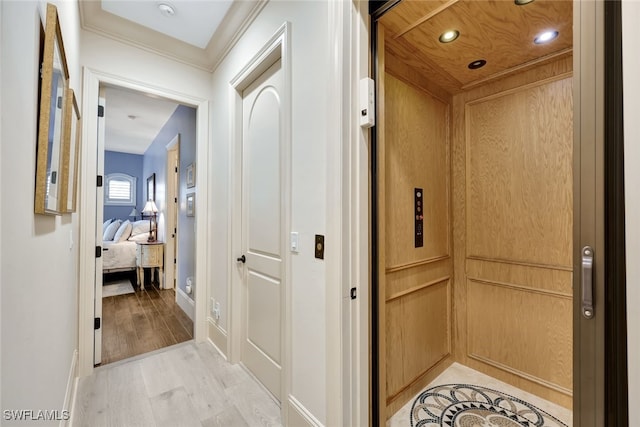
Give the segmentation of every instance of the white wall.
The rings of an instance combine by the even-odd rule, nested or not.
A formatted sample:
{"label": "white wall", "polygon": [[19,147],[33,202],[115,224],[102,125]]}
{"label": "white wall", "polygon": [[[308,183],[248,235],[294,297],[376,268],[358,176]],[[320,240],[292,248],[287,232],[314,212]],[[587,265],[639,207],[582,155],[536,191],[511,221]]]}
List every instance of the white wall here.
{"label": "white wall", "polygon": [[[212,233],[211,295],[219,301],[223,310],[219,325],[225,332],[229,329],[228,297],[228,284],[235,271],[233,257],[239,254],[229,254],[231,222],[229,207],[231,202],[230,183],[232,172],[230,165],[231,138],[230,133],[230,82],[285,21],[291,22],[292,116],[292,230],[300,233],[300,251],[292,259],[292,276],[290,280],[292,291],[292,384],[291,395],[322,423],[326,423],[326,298],[327,286],[338,286],[326,282],[326,262],[314,258],[314,234],[326,234],[327,190],[327,131],[331,124],[327,121],[328,103],[327,94],[330,75],[328,49],[328,2],[310,1],[273,1],[268,3],[225,59],[213,73],[212,136],[211,170],[215,171],[210,203],[213,216]],[[327,251],[338,250],[341,236],[326,236]]]}
{"label": "white wall", "polygon": [[175,61],[168,58],[97,34],[90,31],[82,30],[81,56],[82,66],[86,66],[92,69],[134,82],[142,82],[146,85],[182,95],[188,95],[198,98],[211,99],[210,73]]}
{"label": "white wall", "polygon": [[[2,113],[0,147],[0,192],[2,196],[0,232],[0,250],[2,254],[0,265],[2,374],[0,378],[3,409],[62,410],[70,368],[77,345],[77,256],[77,214],[52,217],[34,214],[34,185],[36,150],[40,21],[46,14],[46,3],[33,1],[3,1],[1,17],[1,109]],[[77,5],[73,2],[53,1],[58,7],[70,77],[70,85],[81,100],[79,56],[79,18]],[[58,425],[40,421],[36,425]]]}
{"label": "white wall", "polygon": [[638,189],[640,182],[640,129],[640,123],[637,119],[640,114],[640,82],[637,71],[640,67],[640,53],[637,46],[640,39],[640,2],[623,0],[622,5],[623,39],[623,74],[624,96],[625,180],[626,225],[627,302],[628,330],[628,363],[629,385],[628,395],[629,405],[629,426],[640,426],[640,408],[637,404],[640,400],[640,336],[635,328],[640,322],[640,253],[640,193]]}

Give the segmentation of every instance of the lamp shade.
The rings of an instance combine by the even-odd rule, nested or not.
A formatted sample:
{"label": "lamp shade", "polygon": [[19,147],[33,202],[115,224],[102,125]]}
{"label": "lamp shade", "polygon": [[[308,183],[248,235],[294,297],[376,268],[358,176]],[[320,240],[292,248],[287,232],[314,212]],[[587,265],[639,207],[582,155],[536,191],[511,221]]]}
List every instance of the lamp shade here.
{"label": "lamp shade", "polygon": [[131,211],[129,215],[128,216],[132,217],[136,217],[138,214],[138,212],[136,208],[134,206]]}
{"label": "lamp shade", "polygon": [[148,200],[145,205],[142,211],[143,214],[154,214],[158,212],[158,208],[153,200]]}

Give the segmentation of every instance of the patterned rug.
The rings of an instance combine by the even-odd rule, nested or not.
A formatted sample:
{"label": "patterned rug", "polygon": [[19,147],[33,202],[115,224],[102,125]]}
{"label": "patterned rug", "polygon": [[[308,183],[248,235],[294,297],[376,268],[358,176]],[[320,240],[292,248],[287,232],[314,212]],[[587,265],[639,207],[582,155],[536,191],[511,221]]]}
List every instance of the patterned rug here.
{"label": "patterned rug", "polygon": [[568,427],[566,424],[539,408],[525,401],[501,392],[480,386],[465,384],[446,384],[430,388],[421,393],[413,403],[410,414],[412,427],[549,427]]}
{"label": "patterned rug", "polygon": [[102,287],[102,297],[104,298],[112,296],[127,294],[135,292],[131,283],[128,279],[126,280],[122,280],[115,282],[110,282],[106,284]]}

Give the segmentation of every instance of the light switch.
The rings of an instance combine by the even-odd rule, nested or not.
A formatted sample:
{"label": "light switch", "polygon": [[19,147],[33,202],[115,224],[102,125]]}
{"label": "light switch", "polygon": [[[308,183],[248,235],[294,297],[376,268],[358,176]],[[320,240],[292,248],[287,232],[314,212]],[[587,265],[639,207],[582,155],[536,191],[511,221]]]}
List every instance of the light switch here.
{"label": "light switch", "polygon": [[299,233],[297,232],[291,232],[290,244],[290,248],[291,252],[296,253],[300,252],[299,251]]}

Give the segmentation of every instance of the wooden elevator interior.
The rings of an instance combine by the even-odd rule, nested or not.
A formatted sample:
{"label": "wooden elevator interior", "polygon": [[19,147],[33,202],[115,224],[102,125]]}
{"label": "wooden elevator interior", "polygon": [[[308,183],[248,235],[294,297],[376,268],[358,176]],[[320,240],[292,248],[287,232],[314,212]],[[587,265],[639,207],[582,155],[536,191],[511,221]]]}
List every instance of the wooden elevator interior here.
{"label": "wooden elevator interior", "polygon": [[[390,417],[454,361],[563,406],[572,407],[573,343],[572,329],[573,143],[573,9],[571,1],[535,1],[521,5],[513,1],[421,1],[403,0],[377,20],[376,62],[378,115],[377,131],[378,233],[378,339],[380,424]],[[415,247],[415,221],[418,210],[423,216],[423,247]],[[544,30],[556,30],[559,36],[546,44],[535,44],[533,39]],[[459,30],[459,38],[449,43],[440,43],[439,36],[448,30]],[[485,66],[472,70],[468,65],[477,60],[486,60]],[[420,190],[423,199],[419,210],[414,196]]]}

